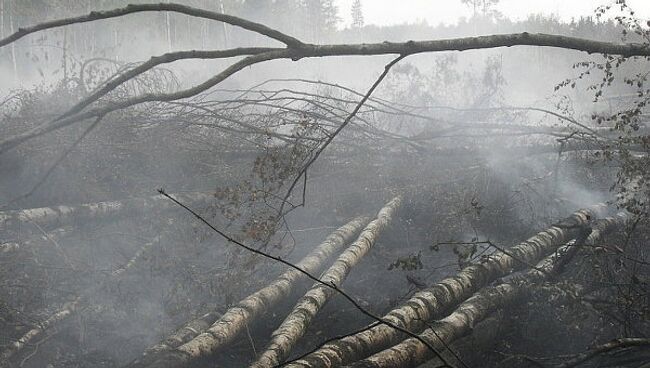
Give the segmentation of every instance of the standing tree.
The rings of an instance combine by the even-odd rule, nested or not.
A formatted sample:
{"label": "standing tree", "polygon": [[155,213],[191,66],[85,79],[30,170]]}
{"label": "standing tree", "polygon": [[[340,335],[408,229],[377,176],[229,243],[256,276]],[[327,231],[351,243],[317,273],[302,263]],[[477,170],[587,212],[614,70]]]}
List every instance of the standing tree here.
{"label": "standing tree", "polygon": [[355,0],[352,5],[351,9],[352,21],[352,28],[354,28],[358,29],[363,27],[364,25],[364,20],[363,13],[362,4],[361,0]]}
{"label": "standing tree", "polygon": [[499,0],[461,0],[461,3],[473,9],[473,16],[476,17],[480,12],[483,17],[487,16],[494,12],[493,7],[499,3]]}
{"label": "standing tree", "polygon": [[338,21],[338,14],[337,9],[332,0],[301,0],[301,7],[304,15],[301,18],[304,22],[302,27],[307,38],[317,42],[321,42],[324,41],[326,35],[331,34],[335,31]]}

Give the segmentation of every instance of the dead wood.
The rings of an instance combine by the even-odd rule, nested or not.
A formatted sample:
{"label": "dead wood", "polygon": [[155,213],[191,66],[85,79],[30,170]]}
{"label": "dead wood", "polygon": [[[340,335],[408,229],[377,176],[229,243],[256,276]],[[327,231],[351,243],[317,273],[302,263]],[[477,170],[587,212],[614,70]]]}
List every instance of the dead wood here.
{"label": "dead wood", "polygon": [[[553,226],[509,249],[509,254],[497,251],[484,262],[466,267],[455,276],[443,280],[429,288],[418,292],[400,307],[394,309],[382,318],[411,331],[421,331],[425,326],[425,321],[441,317],[444,313],[468,298],[474,293],[500,277],[507,275],[515,270],[525,269],[528,263],[534,263],[577,235],[582,227],[588,225],[598,212],[604,209],[604,204],[588,210],[580,210],[561,222],[576,225],[572,227],[568,226],[562,228]],[[342,366],[361,359],[398,343],[403,335],[388,326],[380,325],[367,330],[327,344],[314,352],[299,360],[285,366],[295,368],[302,367],[321,368]]]}
{"label": "dead wood", "polygon": [[[248,325],[253,324],[269,310],[278,304],[282,299],[286,298],[299,280],[304,280],[307,276],[293,268],[288,270],[267,286],[242,300],[234,307],[230,309],[220,317],[215,313],[209,313],[181,328],[164,341],[148,349],[142,358],[132,363],[132,367],[169,366],[174,362],[183,362],[195,357],[201,356],[225,346],[241,335]],[[322,266],[329,256],[351,241],[370,220],[366,217],[358,217],[339,228],[331,234],[307,256],[295,265],[310,273],[317,272]]]}
{"label": "dead wood", "polygon": [[[315,284],[297,303],[294,308],[278,329],[273,332],[272,340],[261,354],[256,362],[251,365],[252,368],[268,368],[273,367],[286,359],[298,341],[305,333],[316,315],[330,298],[334,295],[336,291],[321,284]],[[328,270],[320,277],[323,281],[340,287],[353,267],[368,253],[384,229],[389,225],[401,203],[401,197],[397,197],[388,203],[379,213],[376,219],[367,225],[358,238],[349,248],[345,250]]]}

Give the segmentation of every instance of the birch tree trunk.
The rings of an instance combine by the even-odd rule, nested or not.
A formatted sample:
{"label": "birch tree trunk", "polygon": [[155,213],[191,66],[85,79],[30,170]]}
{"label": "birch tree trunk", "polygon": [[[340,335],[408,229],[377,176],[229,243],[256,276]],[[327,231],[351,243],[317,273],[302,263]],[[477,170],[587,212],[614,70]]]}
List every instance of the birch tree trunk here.
{"label": "birch tree trunk", "polygon": [[[166,36],[167,48],[167,52],[171,52],[172,48],[172,44],[171,25],[171,21],[170,16],[171,18],[171,13],[169,12],[165,12],[165,24]],[[167,3],[170,3],[170,0],[167,0]]]}
{"label": "birch tree trunk", "polygon": [[[440,320],[430,324],[427,330],[419,336],[430,343],[437,351],[441,351],[453,341],[471,332],[473,326],[483,320],[496,310],[503,308],[517,300],[528,290],[531,283],[542,281],[558,274],[568,259],[578,248],[570,244],[546,258],[533,269],[523,275],[518,275],[508,282],[494,287],[485,288],[460,305],[452,314]],[[356,368],[405,368],[416,367],[436,356],[421,342],[414,338],[410,338],[394,346],[349,366]],[[593,244],[604,234],[622,223],[626,216],[622,214],[612,218],[608,218],[599,222],[597,227],[589,236],[584,243]]]}
{"label": "birch tree trunk", "polygon": [[54,244],[56,246],[58,241],[65,236],[70,233],[71,229],[69,226],[65,228],[59,228],[41,235],[35,236],[29,239],[22,242],[9,242],[0,244],[0,254],[5,255],[23,248],[29,248],[46,241],[50,244]]}
{"label": "birch tree trunk", "polygon": [[[322,284],[317,283],[302,297],[278,329],[274,331],[271,341],[256,362],[252,364],[250,368],[271,368],[282,362],[287,358],[299,339],[304,335],[314,317],[331,297],[335,295],[336,291]],[[401,202],[401,197],[397,197],[381,209],[376,219],[367,225],[356,241],[340,255],[336,262],[319,278],[325,282],[339,287],[352,269],[369,251],[383,231],[391,221]]]}
{"label": "birch tree trunk", "polygon": [[[32,221],[51,227],[64,225],[72,222],[78,219],[85,221],[91,218],[102,218],[116,215],[122,212],[133,211],[148,211],[154,209],[164,209],[175,208],[178,206],[162,195],[156,195],[156,196],[83,204],[75,206],[67,206],[63,205],[57,206],[5,211],[0,213],[0,228],[12,226],[21,223]],[[194,192],[192,193],[174,194],[174,197],[189,205],[193,205],[207,203],[214,198],[210,193]]]}
{"label": "birch tree trunk", "polygon": [[5,18],[5,0],[0,0],[0,38],[4,38]]}
{"label": "birch tree trunk", "polygon": [[[14,82],[19,83],[18,74],[18,70],[15,43],[12,43],[10,49],[12,64],[14,75]],[[12,4],[9,11],[9,30],[10,34],[14,34],[14,22],[15,4]]]}
{"label": "birch tree trunk", "polygon": [[[88,290],[81,295],[66,303],[56,312],[39,324],[28,331],[16,341],[10,344],[5,350],[0,353],[0,362],[6,362],[37,338],[43,334],[47,329],[65,320],[76,313],[80,307],[88,305],[92,303],[91,296],[106,283],[102,283]],[[142,256],[158,239],[155,239],[154,242],[150,242],[143,245],[129,261],[111,273],[111,277],[117,277],[133,267],[140,260]]]}
{"label": "birch tree trunk", "polygon": [[75,299],[65,304],[62,308],[42,322],[31,329],[15,342],[10,343],[0,355],[0,367],[8,365],[9,359],[19,352],[27,345],[53,325],[66,319],[77,310],[81,303],[81,297],[76,297]]}
{"label": "birch tree trunk", "polygon": [[[145,367],[156,366],[167,367],[182,363],[220,348],[230,343],[242,333],[250,325],[254,323],[267,311],[289,295],[291,290],[297,282],[306,278],[304,274],[294,269],[289,269],[269,285],[242,300],[217,320],[218,314],[207,314],[180,329],[163,342],[147,350],[141,359],[132,363],[131,367]],[[370,220],[366,217],[357,217],[332,233],[315,249],[311,253],[295,265],[311,274],[318,271],[332,254],[351,241]]]}
{"label": "birch tree trunk", "polygon": [[[588,224],[597,212],[604,210],[605,205],[598,205],[589,210],[580,210],[561,222],[563,227],[552,226],[523,242],[509,249],[507,254],[497,251],[484,262],[466,267],[455,276],[447,278],[428,288],[417,293],[400,307],[394,309],[382,318],[413,332],[421,331],[425,326],[424,321],[439,318],[451,309],[491,282],[514,271],[526,268],[528,264],[534,263],[577,235],[580,229]],[[297,368],[301,367],[320,368],[339,367],[364,358],[398,343],[403,334],[385,325],[379,325],[367,330],[327,344],[300,360],[286,365],[287,368]]]}

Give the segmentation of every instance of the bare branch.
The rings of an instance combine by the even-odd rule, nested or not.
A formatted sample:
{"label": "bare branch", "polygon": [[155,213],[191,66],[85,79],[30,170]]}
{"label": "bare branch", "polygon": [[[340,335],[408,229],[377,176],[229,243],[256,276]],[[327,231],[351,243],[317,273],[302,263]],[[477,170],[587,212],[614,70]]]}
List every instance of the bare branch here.
{"label": "bare branch", "polygon": [[159,65],[180,60],[193,59],[218,59],[242,56],[247,56],[259,54],[274,50],[270,48],[234,48],[236,49],[206,51],[198,50],[193,50],[167,53],[159,56],[152,57],[147,61],[121,74],[115,78],[109,81],[102,87],[78,103],[61,116],[57,120],[67,117],[80,112],[86,107],[96,101],[127,81],[150,70]]}
{"label": "bare branch", "polygon": [[[102,12],[93,12],[84,16],[56,20],[25,28],[0,41],[0,47],[12,43],[24,36],[41,30],[123,16],[128,14],[152,11],[170,11],[229,23],[267,36],[285,43],[289,47],[248,50],[252,55],[232,65],[225,70],[204,82],[191,88],[167,94],[147,94],[130,99],[93,111],[75,114],[94,100],[132,77],[126,76],[117,78],[118,83],[111,83],[76,106],[62,119],[46,123],[16,136],[0,141],[0,154],[27,140],[50,131],[93,117],[113,111],[148,102],[159,101],[171,101],[191,97],[216,85],[247,66],[266,61],[284,59],[298,60],[304,58],[361,55],[382,55],[397,54],[403,57],[413,54],[444,51],[458,51],[516,46],[521,45],[554,47],[594,53],[625,56],[650,56],[650,46],[642,44],[628,44],[605,42],[557,35],[520,33],[423,41],[389,42],[366,44],[353,44],[323,45],[305,44],[294,38],[260,24],[244,20],[240,18],[177,4],[139,4]],[[176,60],[197,57],[201,52],[188,51],[184,54],[161,56],[163,60],[151,59],[148,64],[132,70],[129,75],[137,75],[151,65],[162,61],[166,58]],[[226,51],[202,54],[199,58],[223,58]],[[231,55],[236,57],[237,51],[230,50]]]}
{"label": "bare branch", "polygon": [[304,174],[305,176],[308,169],[319,157],[322,153],[331,143],[334,139],[349,123],[358,112],[364,104],[387,75],[391,68],[405,57],[407,55],[401,55],[386,65],[382,73],[352,111],[346,118],[342,124],[332,133],[324,143],[301,169],[290,186],[279,209],[279,215],[283,214],[284,205],[291,195],[293,190]]}
{"label": "bare branch", "polygon": [[0,142],[0,154],[30,139],[52,131],[86,119],[104,115],[117,110],[125,109],[132,106],[148,102],[172,101],[191,97],[208,89],[248,66],[264,61],[275,59],[277,55],[277,50],[256,55],[250,56],[235,63],[220,73],[200,84],[188,89],[166,94],[145,94],[137,97],[112,104],[105,107],[95,109],[41,125],[15,136]]}
{"label": "bare branch", "polygon": [[650,338],[618,338],[620,339],[615,339],[607,343],[597,346],[590,350],[580,354],[573,358],[558,366],[558,368],[571,368],[582,364],[600,354],[606,353],[616,349],[626,348],[627,347],[635,347],[650,346]]}
{"label": "bare branch", "polygon": [[159,12],[163,11],[180,13],[185,15],[223,22],[231,25],[240,27],[247,30],[258,33],[281,42],[292,47],[298,47],[303,44],[300,40],[268,27],[264,25],[233,16],[201,9],[174,3],[161,3],[157,4],[131,4],[124,7],[106,11],[93,11],[86,15],[55,20],[42,23],[30,27],[20,28],[16,32],[1,40],[0,41],[0,48],[14,42],[27,35],[44,30],[75,24],[91,22],[99,20],[121,17],[130,14],[145,12]]}

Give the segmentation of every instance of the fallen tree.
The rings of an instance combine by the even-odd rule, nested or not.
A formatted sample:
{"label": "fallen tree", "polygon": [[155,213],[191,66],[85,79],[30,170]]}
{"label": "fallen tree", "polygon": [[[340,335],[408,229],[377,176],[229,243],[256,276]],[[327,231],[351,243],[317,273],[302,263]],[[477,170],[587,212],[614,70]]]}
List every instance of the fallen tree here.
{"label": "fallen tree", "polygon": [[[248,325],[255,323],[261,316],[288,295],[297,282],[306,278],[304,274],[295,269],[289,269],[266,287],[252,294],[238,303],[235,307],[231,308],[219,318],[218,313],[208,313],[182,327],[162,342],[148,349],[142,358],[131,363],[130,367],[146,367],[158,364],[170,366],[172,361],[183,361],[191,356],[197,356],[224,346],[230,343],[244,331]],[[366,217],[358,217],[339,228],[331,234],[317,247],[304,258],[295,265],[308,273],[314,273],[320,269],[329,256],[351,241],[370,220]],[[190,349],[195,353],[190,355],[185,352]]]}
{"label": "fallen tree", "polygon": [[[77,220],[84,219],[82,220],[105,218],[129,211],[140,212],[156,209],[167,209],[175,207],[161,195],[149,196],[151,197],[132,198],[121,200],[90,203],[73,206],[67,206],[63,205],[46,207],[16,210],[12,210],[0,212],[0,223],[5,228],[26,222],[32,221],[49,227],[60,226],[71,223]],[[176,196],[191,204],[207,203],[215,197],[212,194],[203,192],[178,193]]]}
{"label": "fallen tree", "polygon": [[9,362],[12,357],[21,351],[24,347],[29,345],[34,340],[41,335],[48,329],[54,325],[66,319],[76,312],[81,304],[82,299],[81,297],[77,297],[72,300],[64,304],[61,309],[60,309],[25,333],[17,340],[9,344],[7,348],[0,354],[0,367],[10,366]]}
{"label": "fallen tree", "polygon": [[122,266],[112,271],[109,279],[67,302],[58,310],[42,321],[25,333],[18,339],[10,344],[0,354],[0,366],[8,362],[25,347],[48,330],[48,329],[72,316],[83,307],[92,303],[92,298],[95,292],[103,286],[107,282],[111,281],[111,278],[116,278],[135,266],[145,253],[158,239],[153,240],[155,241],[144,244],[131,258],[131,259]]}
{"label": "fallen tree", "polygon": [[21,242],[17,241],[11,241],[1,244],[0,245],[0,255],[5,255],[21,249],[28,248],[40,243],[43,241],[47,241],[56,245],[58,240],[63,237],[69,234],[72,229],[68,227],[63,228],[58,228],[54,230],[37,235],[27,240]]}
{"label": "fallen tree", "polygon": [[[466,267],[455,276],[447,278],[428,288],[417,293],[400,307],[394,309],[382,318],[410,331],[420,331],[426,327],[425,321],[436,319],[491,282],[516,270],[524,269],[530,264],[535,262],[578,235],[597,213],[604,210],[605,205],[598,205],[590,209],[577,211],[559,224],[543,231],[523,242],[509,249],[507,253],[500,251],[496,252],[483,262]],[[289,363],[286,367],[297,368],[301,367],[320,368],[328,368],[342,366],[364,358],[398,343],[403,335],[391,328],[383,325],[378,325],[360,332],[329,343],[300,359]]]}
{"label": "fallen tree", "polygon": [[[276,366],[287,358],[297,342],[305,333],[315,316],[336,292],[333,288],[326,287],[322,284],[315,284],[297,303],[294,308],[281,325],[273,332],[271,341],[266,348],[260,355],[257,361],[250,366],[254,368],[268,368]],[[381,233],[391,221],[402,201],[400,197],[396,197],[385,206],[379,213],[376,219],[367,225],[356,241],[345,250],[334,263],[320,278],[324,282],[340,287],[353,267],[368,253]]]}
{"label": "fallen tree", "polygon": [[[604,234],[614,229],[623,223],[626,218],[625,214],[620,214],[615,217],[604,219],[599,221],[587,239],[578,240],[563,247],[557,252],[547,257],[536,267],[525,274],[513,276],[511,280],[493,287],[487,287],[476,294],[463,303],[450,315],[438,321],[430,323],[426,331],[419,336],[441,350],[447,347],[449,343],[471,332],[473,326],[487,317],[496,310],[503,308],[521,298],[529,289],[530,284],[550,279],[558,274],[566,263],[582,244],[593,244]],[[350,365],[356,368],[404,368],[415,367],[435,357],[426,346],[416,339],[410,338],[394,346]]]}

